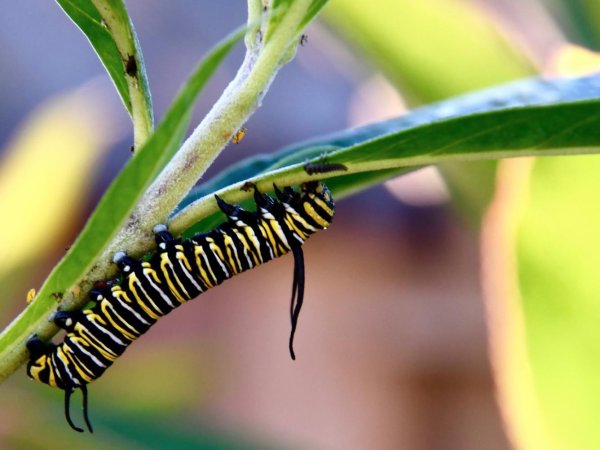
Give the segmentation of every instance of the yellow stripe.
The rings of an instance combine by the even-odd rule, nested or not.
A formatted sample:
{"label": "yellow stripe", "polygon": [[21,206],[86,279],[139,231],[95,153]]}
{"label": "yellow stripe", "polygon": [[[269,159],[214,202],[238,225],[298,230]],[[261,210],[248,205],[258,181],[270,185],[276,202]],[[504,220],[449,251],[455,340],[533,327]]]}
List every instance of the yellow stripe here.
{"label": "yellow stripe", "polygon": [[269,220],[269,224],[272,230],[277,234],[280,239],[280,243],[277,246],[276,251],[277,257],[288,253],[290,243],[288,242],[282,227],[277,220]]}
{"label": "yellow stripe", "polygon": [[[54,379],[54,371],[49,359],[48,355],[41,355],[35,362],[30,369],[30,375],[36,380],[41,382],[40,374],[44,369],[48,368],[50,375],[49,379]],[[57,387],[55,383],[51,386]]]}
{"label": "yellow stripe", "polygon": [[209,264],[207,262],[207,266],[213,278],[211,281],[208,276],[207,272],[205,271],[201,260],[200,259],[200,255],[204,261],[205,253],[200,245],[195,245],[194,250],[196,265],[200,273],[200,277],[202,282],[208,287],[214,287],[213,280],[215,280],[214,274],[211,269]]}
{"label": "yellow stripe", "polygon": [[[135,340],[139,335],[135,329],[128,324],[126,320],[125,320],[114,311],[109,309],[108,306],[114,306],[107,301],[101,301],[101,309],[113,327],[119,331],[124,337],[130,341]],[[137,334],[133,334],[119,325],[116,320],[113,319],[113,315],[119,318],[120,321],[124,323],[133,330]]]}
{"label": "yellow stripe", "polygon": [[179,245],[175,247],[178,251],[176,254],[176,258],[181,261],[183,261],[186,268],[188,272],[192,275],[193,275],[192,268],[190,263],[187,257],[184,252],[183,246]]}
{"label": "yellow stripe", "polygon": [[[209,247],[210,249],[225,267],[225,270],[227,270],[227,261],[224,256],[223,253],[220,248],[214,241],[214,240],[211,239],[206,241],[210,242],[209,243]],[[212,273],[212,268],[211,271]]]}
{"label": "yellow stripe", "polygon": [[57,380],[56,382],[56,377],[54,369],[49,362],[48,358],[46,363],[46,365],[47,363],[50,370],[49,371],[49,380],[48,384],[53,387],[58,387]]}
{"label": "yellow stripe", "polygon": [[[85,366],[79,359],[74,356],[73,350],[68,347],[68,345],[63,343],[62,347],[58,347],[59,351],[63,355],[58,357],[64,361],[70,362],[69,367],[74,368],[81,378],[82,378],[89,383],[95,379],[88,373],[94,373],[90,369]],[[63,351],[63,348],[66,348],[70,351]]]}
{"label": "yellow stripe", "polygon": [[226,250],[228,256],[228,260],[230,265],[233,269],[234,273],[238,273],[242,271],[242,266],[238,256],[236,248],[232,238],[228,235],[224,233],[223,237]]}
{"label": "yellow stripe", "polygon": [[217,257],[219,259],[223,262],[226,262],[225,258],[219,246],[215,244],[215,241],[211,238],[207,238],[207,242],[209,243],[209,247]]}
{"label": "yellow stripe", "polygon": [[[128,278],[129,286],[128,286],[130,291],[133,295],[138,305],[151,317],[156,320],[157,320],[161,317],[150,309],[142,300],[140,296],[137,291],[137,287],[136,282],[141,288],[141,284],[136,276],[133,272]],[[144,292],[144,297],[146,297],[150,303],[154,304],[153,303]]]}
{"label": "yellow stripe", "polygon": [[98,339],[83,326],[80,323],[76,325],[75,330],[80,335],[78,336],[72,333],[69,334],[72,340],[77,341],[79,345],[83,345],[85,347],[93,347],[106,358],[111,361],[113,361],[117,358],[117,354],[113,352],[107,347],[106,347],[102,341]]}
{"label": "yellow stripe", "polygon": [[257,236],[253,228],[249,226],[246,226],[242,228],[247,237],[248,241],[252,243],[255,249],[255,255],[256,266],[264,262],[261,251],[260,246],[260,241]]}
{"label": "yellow stripe", "polygon": [[261,218],[259,221],[259,229],[260,229],[264,239],[269,243],[272,250],[274,254],[275,257],[276,255],[276,243],[271,232],[271,230],[266,220]]}
{"label": "yellow stripe", "polygon": [[334,215],[334,211],[321,197],[315,196],[313,200],[319,207],[323,209],[328,216],[331,217]]}
{"label": "yellow stripe", "polygon": [[325,220],[318,214],[310,203],[306,202],[304,205],[305,212],[320,226],[323,228],[327,228],[331,223]]}
{"label": "yellow stripe", "polygon": [[[185,303],[186,299],[183,295],[189,299],[189,295],[183,286],[181,282],[177,276],[174,266],[170,260],[168,253],[162,253],[161,256],[161,261],[160,265],[162,273],[166,280],[170,291],[176,298],[180,303]],[[181,289],[183,296],[173,282],[171,278],[167,269],[168,266],[170,266],[172,270],[173,276],[175,280]]]}
{"label": "yellow stripe", "polygon": [[[237,237],[241,242],[243,246],[245,255],[247,256],[250,255],[253,262],[250,266],[255,266],[261,264],[257,256],[253,250],[254,247],[250,245],[247,238],[239,230],[233,229]],[[261,251],[257,248],[256,251],[258,253]],[[248,226],[243,228],[249,228]]]}
{"label": "yellow stripe", "polygon": [[[283,231],[277,220],[271,219],[260,219],[266,225],[265,229],[269,236],[269,242],[271,242],[271,247],[273,248],[274,256],[280,256],[287,253],[289,250],[285,247],[285,243],[287,240]],[[274,234],[278,236],[281,243],[280,243],[274,238]]]}
{"label": "yellow stripe", "polygon": [[285,222],[290,230],[294,232],[304,241],[310,236],[307,234],[301,229],[296,225],[295,221],[299,216],[293,216],[289,214],[286,214],[285,218]]}

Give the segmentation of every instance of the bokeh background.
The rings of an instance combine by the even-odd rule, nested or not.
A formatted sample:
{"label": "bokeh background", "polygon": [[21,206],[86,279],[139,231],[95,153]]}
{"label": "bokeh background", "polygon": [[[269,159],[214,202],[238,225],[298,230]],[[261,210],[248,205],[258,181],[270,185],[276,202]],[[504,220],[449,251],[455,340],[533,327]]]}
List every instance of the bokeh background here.
{"label": "bokeh background", "polygon": [[[296,342],[297,361],[290,361],[287,351],[292,261],[287,257],[241,275],[163,319],[101,378],[91,386],[91,417],[96,429],[94,437],[71,432],[64,420],[61,392],[27,380],[23,369],[0,387],[0,449],[114,448],[502,449],[511,447],[496,401],[489,360],[480,270],[478,223],[493,186],[493,165],[443,167],[446,183],[437,170],[427,169],[371,189],[339,203],[334,225],[305,245],[307,289]],[[558,67],[565,57],[558,51],[568,39],[593,47],[598,38],[558,2],[491,0],[372,0],[368,3],[332,0],[321,19],[307,30],[308,42],[278,77],[257,113],[248,121],[246,138],[223,153],[206,178],[240,159],[312,137],[402,114],[407,108]],[[0,17],[0,124],[0,209],[4,222],[0,239],[0,326],[5,326],[24,306],[28,289],[38,287],[75,237],[111,179],[130,156],[132,137],[130,123],[106,74],[87,41],[54,2],[7,2]],[[130,0],[127,4],[141,43],[158,120],[202,53],[246,19],[243,0]],[[240,45],[218,71],[199,101],[193,122],[197,123],[233,76],[244,52]],[[73,400],[73,417],[80,422],[78,395]]]}

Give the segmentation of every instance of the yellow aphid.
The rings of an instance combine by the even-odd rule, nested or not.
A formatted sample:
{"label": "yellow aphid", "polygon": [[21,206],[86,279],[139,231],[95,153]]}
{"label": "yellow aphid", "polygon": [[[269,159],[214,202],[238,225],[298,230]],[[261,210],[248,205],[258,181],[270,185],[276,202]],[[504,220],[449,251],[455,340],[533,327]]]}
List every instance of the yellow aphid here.
{"label": "yellow aphid", "polygon": [[26,300],[28,304],[32,302],[35,297],[37,293],[35,288],[31,288],[28,292],[26,298]]}
{"label": "yellow aphid", "polygon": [[247,130],[247,128],[243,127],[237,131],[233,136],[232,138],[232,142],[235,144],[239,144],[242,141],[246,134]]}

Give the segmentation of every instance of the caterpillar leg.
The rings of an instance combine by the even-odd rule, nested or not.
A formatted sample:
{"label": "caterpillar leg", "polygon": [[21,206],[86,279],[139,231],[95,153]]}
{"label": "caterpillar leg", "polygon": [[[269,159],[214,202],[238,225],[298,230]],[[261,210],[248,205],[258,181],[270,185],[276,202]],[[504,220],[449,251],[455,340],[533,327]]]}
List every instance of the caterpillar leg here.
{"label": "caterpillar leg", "polygon": [[155,240],[158,248],[163,250],[167,247],[167,243],[172,242],[176,240],[168,230],[166,225],[162,224],[158,224],[152,229],[155,234]]}
{"label": "caterpillar leg", "polygon": [[81,311],[56,311],[51,317],[51,319],[54,323],[56,325],[60,328],[65,330],[70,331],[77,321],[76,316],[81,315]]}
{"label": "caterpillar leg", "polygon": [[[77,387],[81,390],[83,398],[82,408],[83,418],[90,433],[94,433],[88,415],[88,393],[86,384],[82,384],[77,386],[69,386],[65,387],[64,409],[65,417],[70,427],[74,430],[82,433],[85,430],[75,425],[71,418],[70,411],[70,398],[72,394]],[[82,312],[78,311],[71,312],[63,311],[57,311],[53,316],[52,320],[60,328],[71,332],[77,321],[74,317]]]}
{"label": "caterpillar leg", "polygon": [[127,275],[134,271],[134,269],[141,268],[141,262],[128,256],[125,252],[119,251],[113,257],[113,262],[117,264],[122,272]]}
{"label": "caterpillar leg", "polygon": [[[59,384],[54,386],[64,389],[65,394],[64,401],[64,412],[66,420],[70,427],[76,431],[84,433],[83,429],[75,425],[71,418],[70,411],[70,399],[72,394],[76,388],[80,388],[83,396],[83,416],[88,429],[92,434],[93,430],[89,419],[88,410],[88,393],[86,384],[74,386],[71,383],[67,386]],[[32,372],[36,369],[32,365],[41,357],[50,353],[56,348],[55,344],[43,342],[37,335],[33,335],[27,340],[26,345],[30,355],[30,363],[28,366],[28,374],[32,377],[47,383],[47,378],[40,379],[39,372]],[[55,322],[66,320],[64,317],[68,316],[69,312],[59,312],[64,316],[59,319],[54,318]],[[54,370],[54,368],[48,368],[48,370]]]}

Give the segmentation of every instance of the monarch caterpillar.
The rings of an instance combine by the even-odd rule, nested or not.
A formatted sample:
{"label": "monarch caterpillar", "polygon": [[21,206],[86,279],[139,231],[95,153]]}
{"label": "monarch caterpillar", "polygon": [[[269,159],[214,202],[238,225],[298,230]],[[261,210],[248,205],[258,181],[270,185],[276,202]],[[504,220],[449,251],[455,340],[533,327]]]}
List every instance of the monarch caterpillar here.
{"label": "monarch caterpillar", "polygon": [[83,397],[83,417],[90,433],[92,429],[88,415],[88,398],[87,385],[99,377],[131,343],[143,334],[161,317],[210,288],[233,276],[291,251],[295,262],[290,310],[291,324],[289,351],[294,360],[293,340],[304,295],[304,260],[301,245],[312,234],[331,225],[334,213],[334,203],[329,189],[319,181],[302,184],[300,193],[289,186],[281,190],[274,186],[277,200],[254,189],[254,199],[258,209],[254,212],[247,211],[238,205],[230,205],[215,195],[218,206],[229,219],[209,232],[197,234],[189,239],[175,239],[162,224],[154,228],[157,251],[146,261],[136,260],[120,252],[113,257],[122,274],[120,278],[98,283],[89,293],[94,305],[87,309],[76,311],[57,311],[52,318],[55,324],[67,332],[61,344],[46,344],[34,335],[27,342],[30,358],[27,368],[28,375],[34,379],[65,391],[64,406],[66,420],[73,429],[80,432],[85,431],[74,424],[70,416],[70,398],[75,389],[81,389]]}
{"label": "monarch caterpillar", "polygon": [[305,171],[308,175],[312,175],[321,173],[325,173],[337,171],[347,171],[348,169],[346,165],[339,163],[329,163],[325,161],[317,163],[306,163],[303,167]]}

